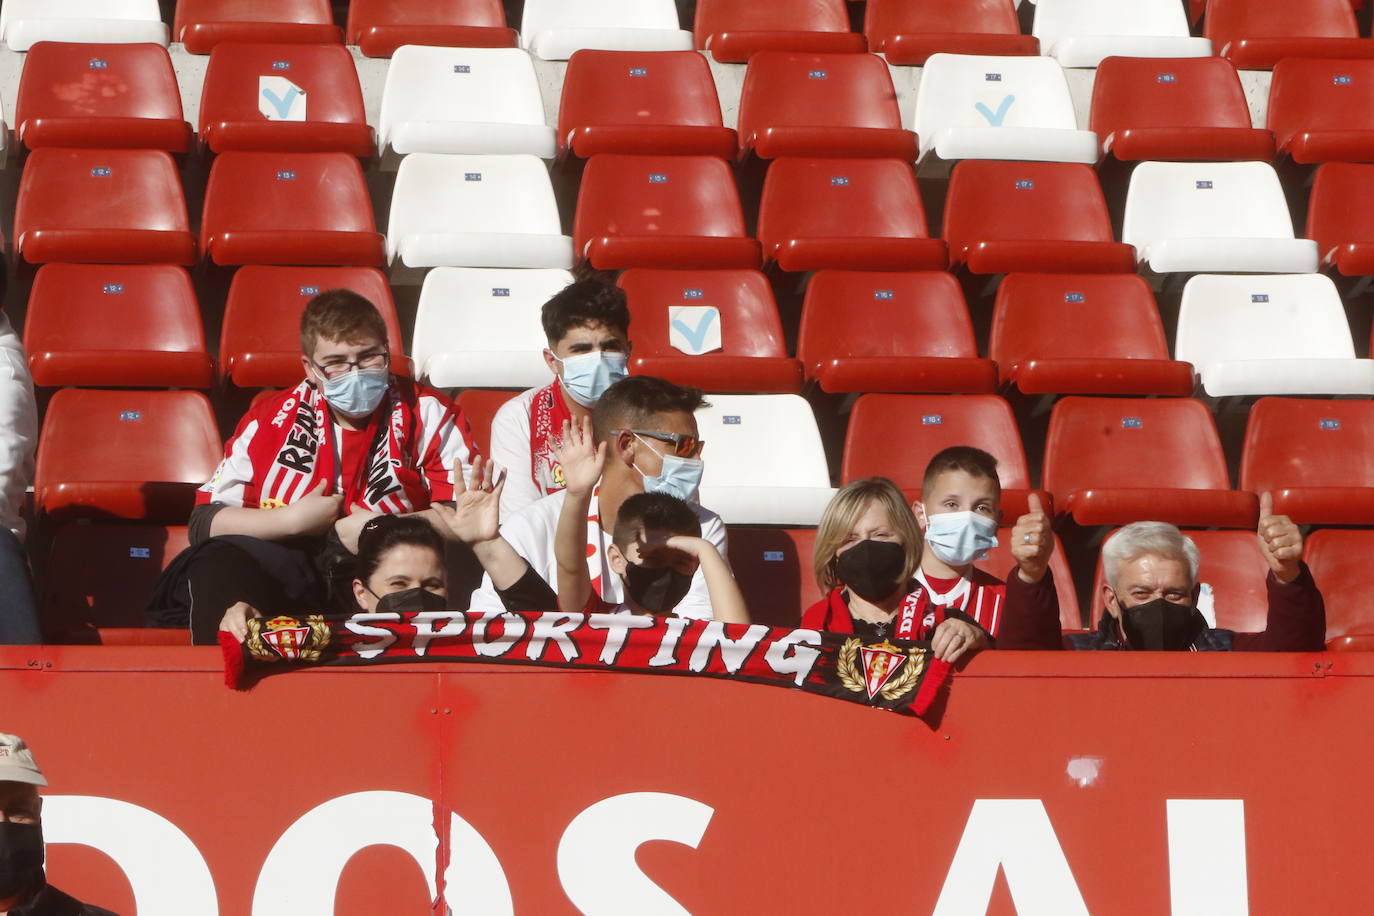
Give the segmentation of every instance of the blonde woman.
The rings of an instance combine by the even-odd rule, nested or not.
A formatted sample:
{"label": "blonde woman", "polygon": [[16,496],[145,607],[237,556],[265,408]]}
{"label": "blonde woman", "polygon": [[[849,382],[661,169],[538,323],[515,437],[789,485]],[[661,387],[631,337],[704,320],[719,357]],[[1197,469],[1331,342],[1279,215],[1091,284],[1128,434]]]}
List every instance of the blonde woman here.
{"label": "blonde woman", "polygon": [[840,489],[823,514],[815,542],[813,556],[815,577],[825,597],[804,612],[802,624],[804,628],[854,634],[868,640],[891,639],[930,640],[937,658],[951,663],[990,645],[988,634],[963,612],[930,602],[928,590],[914,580],[921,558],[921,536],[915,518],[901,490],[888,478],[874,477],[853,481]]}

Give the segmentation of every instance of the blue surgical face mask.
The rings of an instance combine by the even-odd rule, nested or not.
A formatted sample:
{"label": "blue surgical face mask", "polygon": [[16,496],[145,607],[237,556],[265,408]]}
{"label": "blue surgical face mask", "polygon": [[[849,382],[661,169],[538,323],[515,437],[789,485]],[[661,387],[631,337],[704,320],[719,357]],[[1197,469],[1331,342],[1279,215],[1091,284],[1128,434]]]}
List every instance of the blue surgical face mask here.
{"label": "blue surgical face mask", "polygon": [[354,419],[368,416],[379,406],[389,387],[389,371],[385,368],[371,369],[357,369],[335,378],[325,378],[322,388],[323,396],[330,407],[347,417]]}
{"label": "blue surgical face mask", "polygon": [[952,567],[965,566],[985,556],[989,550],[997,546],[996,522],[993,518],[971,511],[927,514],[927,525],[924,535],[924,541],[938,559]]}
{"label": "blue surgical face mask", "polygon": [[553,357],[563,365],[562,383],[564,388],[575,402],[584,407],[593,407],[609,387],[627,376],[628,354],[618,352],[598,350],[561,359]]}
{"label": "blue surgical face mask", "polygon": [[[698,498],[698,492],[704,469],[704,462],[697,458],[685,458],[668,454],[662,454],[662,468],[659,474],[654,476],[646,475],[636,467],[643,479],[645,492],[655,492],[664,493],[694,504]],[[643,437],[635,436],[644,442]]]}

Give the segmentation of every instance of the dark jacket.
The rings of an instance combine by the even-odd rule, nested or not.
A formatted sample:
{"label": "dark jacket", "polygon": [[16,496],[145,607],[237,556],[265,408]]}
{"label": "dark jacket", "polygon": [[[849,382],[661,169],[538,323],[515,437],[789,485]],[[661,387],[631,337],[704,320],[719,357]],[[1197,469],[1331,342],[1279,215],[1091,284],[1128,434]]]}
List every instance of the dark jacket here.
{"label": "dark jacket", "polygon": [[11,916],[118,916],[112,911],[88,904],[84,904],[50,885],[45,885],[36,896],[26,903],[8,911]]}

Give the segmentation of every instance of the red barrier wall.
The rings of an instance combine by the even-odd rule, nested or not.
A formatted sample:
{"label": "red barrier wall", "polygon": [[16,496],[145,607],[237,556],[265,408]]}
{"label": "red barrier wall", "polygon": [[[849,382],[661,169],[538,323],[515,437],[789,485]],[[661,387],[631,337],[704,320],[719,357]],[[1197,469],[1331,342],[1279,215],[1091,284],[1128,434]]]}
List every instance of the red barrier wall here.
{"label": "red barrier wall", "polygon": [[[987,653],[956,676],[939,726],[796,691],[715,680],[512,667],[437,665],[307,671],[271,676],[246,695],[222,687],[215,650],[76,647],[0,648],[0,729],[25,736],[50,780],[45,815],[51,880],[60,888],[125,914],[171,913],[156,897],[180,894],[180,914],[217,911],[198,899],[194,868],[167,865],[203,859],[222,914],[430,913],[422,861],[394,846],[371,846],[351,856],[350,831],[370,841],[403,835],[434,843],[432,801],[462,818],[437,854],[449,857],[447,897],[458,912],[475,912],[473,900],[503,902],[502,880],[517,913],[633,912],[649,912],[670,897],[691,913],[1077,913],[1109,914],[1358,913],[1374,898],[1374,781],[1367,776],[1374,751],[1374,656],[1358,653],[1280,656]],[[100,798],[120,800],[158,816],[104,811]],[[133,861],[177,832],[155,867]]]}

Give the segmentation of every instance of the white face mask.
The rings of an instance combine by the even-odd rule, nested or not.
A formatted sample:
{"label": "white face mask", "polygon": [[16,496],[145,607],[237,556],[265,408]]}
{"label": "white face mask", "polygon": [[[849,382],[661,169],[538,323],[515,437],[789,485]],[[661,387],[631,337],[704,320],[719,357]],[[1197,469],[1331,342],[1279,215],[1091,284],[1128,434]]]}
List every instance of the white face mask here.
{"label": "white face mask", "polygon": [[999,544],[995,534],[997,526],[994,519],[972,511],[926,514],[927,525],[924,535],[925,543],[937,558],[952,567],[965,566],[987,555],[988,551]]}

